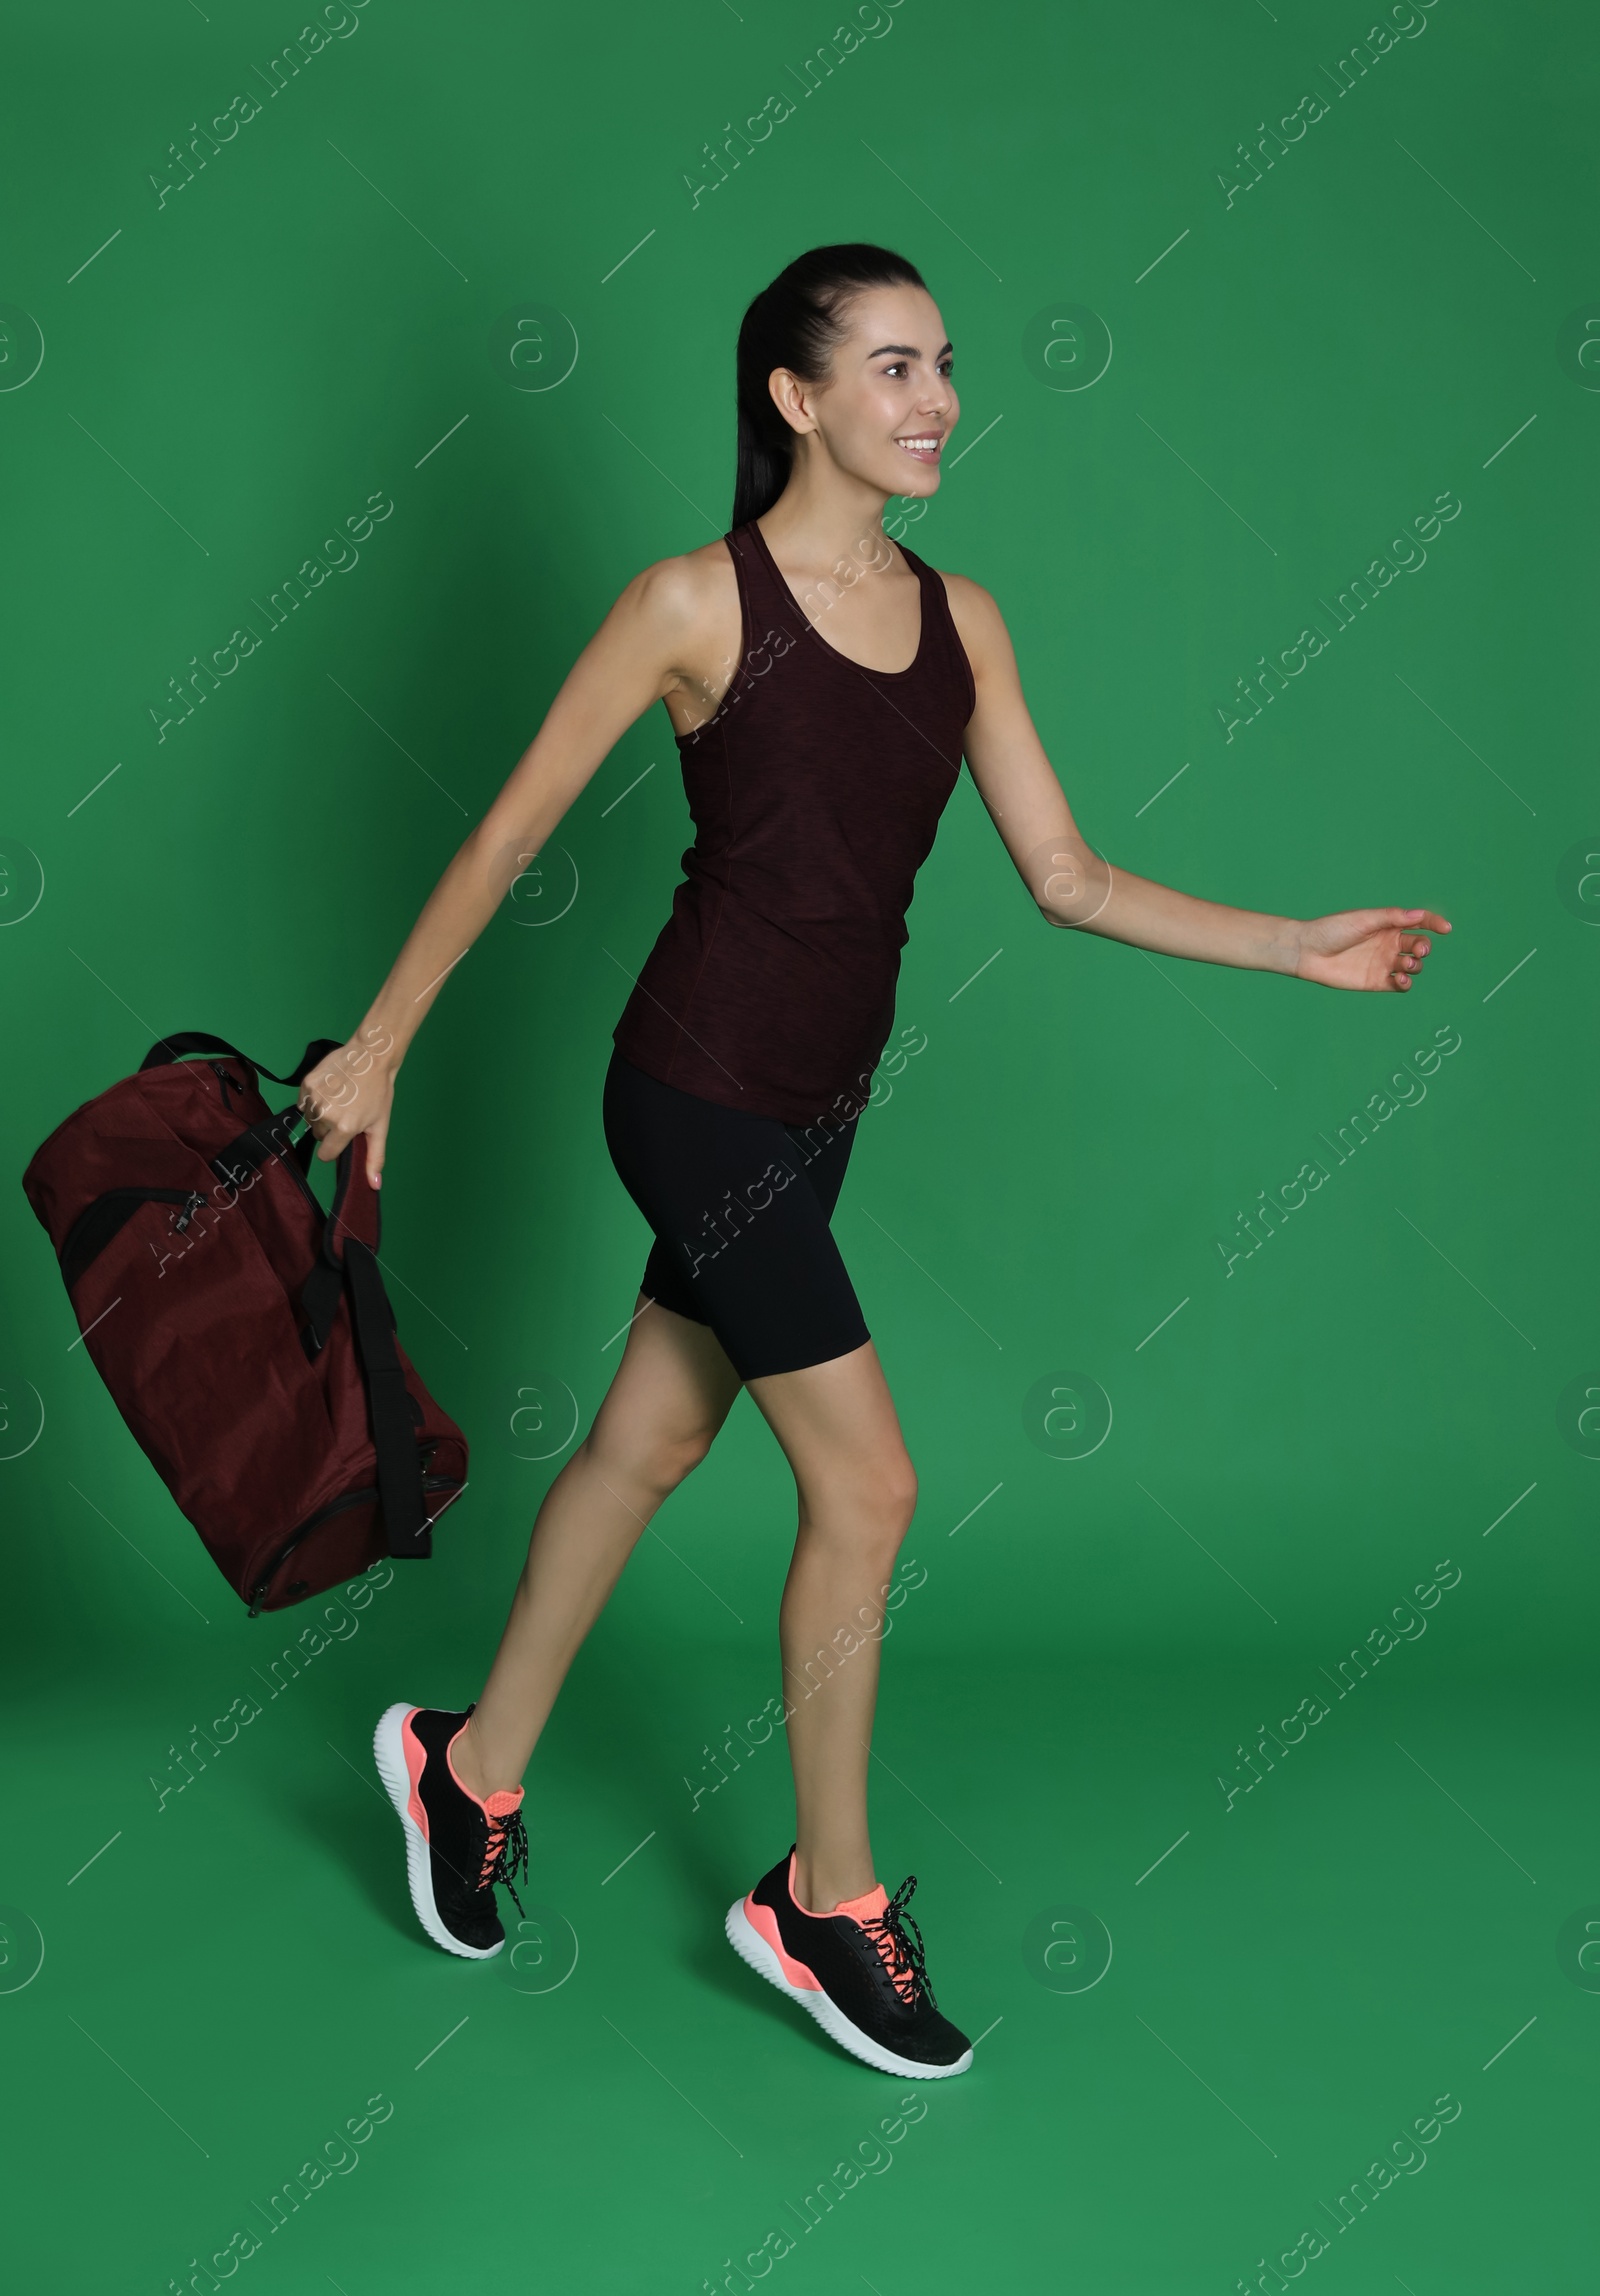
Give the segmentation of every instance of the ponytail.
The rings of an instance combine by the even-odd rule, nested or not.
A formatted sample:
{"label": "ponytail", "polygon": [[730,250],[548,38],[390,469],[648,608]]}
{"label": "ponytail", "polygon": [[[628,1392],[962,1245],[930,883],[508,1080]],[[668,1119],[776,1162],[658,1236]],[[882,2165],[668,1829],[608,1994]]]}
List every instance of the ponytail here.
{"label": "ponytail", "polygon": [[842,312],[856,291],[881,286],[925,286],[920,274],[905,258],[873,244],[849,243],[812,249],[788,265],[747,307],[740,329],[737,348],[737,457],[732,526],[739,527],[763,515],[779,499],[792,472],[794,435],[773,401],[768,386],[772,371],[785,367],[807,383],[821,383],[828,375],[835,349],[845,334]]}

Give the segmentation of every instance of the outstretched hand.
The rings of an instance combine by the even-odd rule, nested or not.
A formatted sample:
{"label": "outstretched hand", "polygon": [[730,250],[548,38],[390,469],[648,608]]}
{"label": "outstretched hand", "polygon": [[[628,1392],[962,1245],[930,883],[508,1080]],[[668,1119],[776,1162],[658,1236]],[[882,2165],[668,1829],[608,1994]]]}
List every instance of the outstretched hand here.
{"label": "outstretched hand", "polygon": [[1341,990],[1408,991],[1431,949],[1428,931],[1447,933],[1452,929],[1447,919],[1422,909],[1375,908],[1340,913],[1306,922],[1302,928],[1295,976]]}

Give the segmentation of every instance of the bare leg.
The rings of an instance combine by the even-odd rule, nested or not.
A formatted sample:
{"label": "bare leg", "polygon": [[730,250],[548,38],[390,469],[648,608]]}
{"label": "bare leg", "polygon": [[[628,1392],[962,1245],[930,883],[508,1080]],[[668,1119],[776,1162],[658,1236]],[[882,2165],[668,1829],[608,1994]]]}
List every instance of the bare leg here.
{"label": "bare leg", "polygon": [[798,1534],[780,1611],[780,1639],[797,1812],[795,1888],[803,1908],[819,1913],[870,1891],[875,1881],[867,1818],[867,1770],[885,1612],[883,1600],[900,1542],[911,1521],[918,1487],[881,1365],[871,1341],[847,1355],[807,1369],[752,1380],[749,1392],[769,1422],[795,1474],[799,1503]]}
{"label": "bare leg", "polygon": [[704,1456],[739,1392],[740,1381],[711,1330],[652,1303],[635,1316],[619,1367],[587,1436],[550,1485],[536,1519],[526,1562],[486,1687],[451,1757],[464,1784],[480,1796],[517,1787],[573,1657],[603,1607],[639,1537],[662,1502]]}

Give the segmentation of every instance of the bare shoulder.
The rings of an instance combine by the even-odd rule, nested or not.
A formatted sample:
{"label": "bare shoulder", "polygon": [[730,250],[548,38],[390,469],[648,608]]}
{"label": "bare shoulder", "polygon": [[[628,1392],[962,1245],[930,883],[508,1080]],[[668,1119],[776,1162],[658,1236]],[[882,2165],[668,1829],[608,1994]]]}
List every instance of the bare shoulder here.
{"label": "bare shoulder", "polygon": [[[741,609],[734,563],[723,540],[652,563],[635,576],[620,595],[607,619],[607,630],[630,662],[648,663],[679,733],[702,721],[728,686],[740,645]],[[690,713],[680,723],[674,696],[691,695]]]}
{"label": "bare shoulder", "polygon": [[1010,650],[1009,636],[999,608],[991,593],[971,578],[952,572],[940,570],[957,631],[976,668],[982,658],[1004,657]]}
{"label": "bare shoulder", "polygon": [[699,548],[652,563],[632,579],[618,601],[654,632],[669,640],[689,635],[716,618],[737,595],[734,567],[725,543],[719,538]]}

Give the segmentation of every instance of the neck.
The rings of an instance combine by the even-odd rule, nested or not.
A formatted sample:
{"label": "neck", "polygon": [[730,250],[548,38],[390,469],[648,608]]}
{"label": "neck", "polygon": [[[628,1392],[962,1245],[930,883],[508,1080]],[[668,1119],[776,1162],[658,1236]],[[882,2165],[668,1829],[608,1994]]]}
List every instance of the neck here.
{"label": "neck", "polygon": [[881,490],[849,476],[830,460],[824,467],[812,456],[798,451],[793,472],[779,500],[759,519],[760,530],[775,559],[789,571],[817,573],[831,571],[842,559],[861,566],[892,563],[893,554],[882,529],[883,512],[889,498]]}

